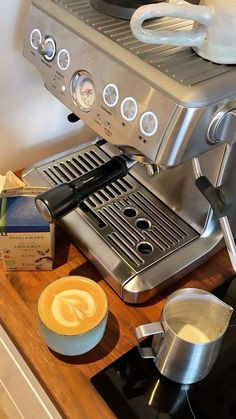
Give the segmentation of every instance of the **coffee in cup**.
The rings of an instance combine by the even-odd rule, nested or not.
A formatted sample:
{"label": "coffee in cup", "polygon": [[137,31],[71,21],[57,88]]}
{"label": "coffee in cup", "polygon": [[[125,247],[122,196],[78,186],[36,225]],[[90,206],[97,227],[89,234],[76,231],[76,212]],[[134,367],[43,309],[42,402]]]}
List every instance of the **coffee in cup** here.
{"label": "coffee in cup", "polygon": [[[236,64],[236,47],[234,41],[236,34],[236,5],[235,0],[200,0],[200,4],[196,5],[190,4],[184,1],[162,3],[145,5],[137,9],[132,16],[130,24],[132,31],[136,38],[145,43],[150,44],[163,44],[181,46],[191,46],[198,55],[213,62],[221,64]],[[143,28],[144,21],[161,17],[174,17],[182,19],[194,20],[193,30],[179,30],[175,31],[162,29],[158,30],[150,28]]]}
{"label": "coffee in cup", "polygon": [[108,304],[106,295],[102,288],[93,280],[80,276],[68,276],[55,281],[46,287],[42,292],[38,301],[38,309],[39,329],[45,341],[50,348],[56,352],[65,355],[79,355],[87,352],[97,345],[103,336],[107,322],[108,312]]}

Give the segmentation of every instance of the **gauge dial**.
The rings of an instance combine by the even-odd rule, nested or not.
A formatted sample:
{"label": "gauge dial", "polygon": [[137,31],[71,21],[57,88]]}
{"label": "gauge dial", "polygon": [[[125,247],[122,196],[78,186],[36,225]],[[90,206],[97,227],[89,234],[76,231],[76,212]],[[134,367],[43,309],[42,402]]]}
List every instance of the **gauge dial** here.
{"label": "gauge dial", "polygon": [[76,74],[75,74],[72,80],[71,88],[71,92],[73,100],[76,106],[78,106],[81,110],[86,112],[90,111],[94,104],[96,96],[95,87],[90,75],[90,74],[84,71],[82,71]]}

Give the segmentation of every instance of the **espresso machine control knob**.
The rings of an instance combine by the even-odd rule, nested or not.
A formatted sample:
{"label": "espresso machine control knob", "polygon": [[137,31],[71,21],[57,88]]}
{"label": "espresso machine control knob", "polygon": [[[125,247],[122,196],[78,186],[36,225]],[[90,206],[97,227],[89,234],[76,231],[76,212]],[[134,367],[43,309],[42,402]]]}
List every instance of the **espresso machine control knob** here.
{"label": "espresso machine control knob", "polygon": [[143,135],[148,137],[152,136],[156,133],[158,126],[158,121],[157,117],[154,112],[149,111],[147,111],[143,113],[140,119],[139,124],[140,130]]}
{"label": "espresso machine control knob", "polygon": [[47,61],[52,61],[55,56],[56,52],[56,45],[54,39],[51,37],[47,37],[44,42],[40,43],[38,46],[38,50],[39,54],[43,56]]}
{"label": "espresso machine control knob", "polygon": [[212,121],[209,127],[208,132],[208,139],[211,143],[215,144],[219,143],[224,142],[231,144],[235,143],[236,139],[236,103],[232,103],[228,107],[224,107],[217,112]]}

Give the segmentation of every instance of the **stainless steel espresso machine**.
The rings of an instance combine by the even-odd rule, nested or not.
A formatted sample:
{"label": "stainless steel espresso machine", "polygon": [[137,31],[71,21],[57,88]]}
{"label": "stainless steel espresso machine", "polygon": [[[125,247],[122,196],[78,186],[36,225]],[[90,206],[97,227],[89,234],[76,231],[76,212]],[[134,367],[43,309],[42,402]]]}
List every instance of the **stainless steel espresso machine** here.
{"label": "stainless steel espresso machine", "polygon": [[[235,209],[236,201],[236,186],[235,182],[236,160],[235,134],[236,130],[236,67],[214,64],[199,57],[189,48],[142,44],[132,35],[128,20],[106,14],[94,8],[88,0],[33,0],[29,13],[24,48],[24,56],[37,67],[48,90],[70,109],[72,119],[80,118],[97,133],[93,141],[80,145],[76,148],[36,163],[24,171],[23,178],[27,184],[54,187],[61,185],[74,185],[84,175],[87,183],[93,178],[93,173],[116,156],[129,160],[128,171],[110,183],[102,184],[83,199],[77,209],[65,214],[59,221],[72,240],[99,269],[108,283],[126,303],[139,303],[145,301],[203,262],[225,245],[224,233],[230,255],[234,250],[233,238],[230,234],[229,224],[236,235]],[[145,23],[153,28],[191,28],[192,22],[173,18],[163,18]],[[223,210],[217,212],[211,199],[211,192],[219,198]],[[203,194],[195,180],[203,178],[209,183]],[[61,195],[61,205],[67,207],[66,198]]]}

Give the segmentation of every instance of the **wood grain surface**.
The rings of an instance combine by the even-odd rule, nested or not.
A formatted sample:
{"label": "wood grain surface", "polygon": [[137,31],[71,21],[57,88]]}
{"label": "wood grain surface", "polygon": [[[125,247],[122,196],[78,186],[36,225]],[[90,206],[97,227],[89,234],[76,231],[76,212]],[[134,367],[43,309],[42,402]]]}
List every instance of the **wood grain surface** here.
{"label": "wood grain surface", "polygon": [[[210,291],[225,280],[233,276],[233,272],[225,248],[207,262],[147,303],[135,306],[125,304],[104,281],[101,275],[91,263],[69,242],[65,234],[57,226],[56,233],[56,252],[54,270],[49,272],[4,272],[0,266],[0,319],[1,323],[10,336],[33,371],[64,417],[71,419],[81,418],[83,419],[95,417],[102,418],[113,418],[114,416],[105,403],[90,383],[90,378],[135,345],[134,328],[143,323],[159,320],[165,297],[174,290],[181,287],[196,287]],[[51,282],[66,275],[81,275],[86,276],[98,282],[103,288],[107,295],[109,303],[109,317],[105,334],[98,346],[88,353],[77,357],[66,357],[53,353],[44,343],[38,331],[37,322],[37,303],[40,292]]]}

